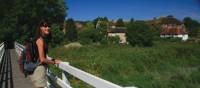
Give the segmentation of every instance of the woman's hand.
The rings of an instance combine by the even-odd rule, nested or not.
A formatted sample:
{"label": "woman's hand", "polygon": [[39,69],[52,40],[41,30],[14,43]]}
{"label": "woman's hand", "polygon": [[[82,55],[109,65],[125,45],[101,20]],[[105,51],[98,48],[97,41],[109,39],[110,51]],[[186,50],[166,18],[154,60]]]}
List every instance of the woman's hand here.
{"label": "woman's hand", "polygon": [[55,64],[58,64],[63,61],[56,59],[55,60]]}

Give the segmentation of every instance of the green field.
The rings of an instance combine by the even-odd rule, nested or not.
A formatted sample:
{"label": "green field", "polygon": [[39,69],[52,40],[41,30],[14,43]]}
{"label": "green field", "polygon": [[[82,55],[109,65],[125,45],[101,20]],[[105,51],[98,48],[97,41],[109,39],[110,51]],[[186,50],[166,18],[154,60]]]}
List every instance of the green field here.
{"label": "green field", "polygon": [[[69,48],[59,47],[52,49],[49,55],[53,57],[60,57],[64,61],[70,62],[71,65],[81,69],[85,71],[122,86],[136,86],[139,88],[200,88],[200,45],[192,43],[170,42],[156,42],[153,47],[132,47],[128,45],[85,45],[80,48]],[[87,85],[79,80],[75,78],[70,76],[71,85],[75,88],[91,88],[91,86]]]}

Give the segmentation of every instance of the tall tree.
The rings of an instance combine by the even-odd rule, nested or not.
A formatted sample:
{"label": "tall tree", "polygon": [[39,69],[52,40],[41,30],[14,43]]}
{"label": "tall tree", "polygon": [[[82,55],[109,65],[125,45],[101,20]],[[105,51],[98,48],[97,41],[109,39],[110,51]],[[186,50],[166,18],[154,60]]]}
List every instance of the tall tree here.
{"label": "tall tree", "polygon": [[130,44],[130,45],[135,46],[151,46],[153,45],[153,41],[154,37],[153,34],[152,29],[149,25],[148,26],[146,22],[142,21],[137,21],[133,23],[131,23],[128,25],[127,34],[127,39]]}
{"label": "tall tree", "polygon": [[[14,0],[0,0],[0,9],[1,7],[0,16],[0,22],[4,22],[3,21],[3,19],[7,17],[6,16],[10,14],[10,10],[12,9],[14,5],[12,4],[14,4]],[[1,23],[1,24],[2,24],[3,23]]]}
{"label": "tall tree", "polygon": [[109,22],[108,18],[107,17],[103,17],[103,21]]}
{"label": "tall tree", "polygon": [[60,26],[56,24],[53,24],[51,27],[51,28],[50,32],[51,30],[50,34],[51,33],[50,37],[51,43],[49,44],[53,47],[57,46],[57,45],[61,44],[62,41],[63,43],[64,37],[64,33],[58,29],[60,29]]}
{"label": "tall tree", "polygon": [[[200,27],[196,28],[198,29],[197,32],[197,36],[196,37],[200,40]],[[199,41],[199,42],[200,42],[200,41]]]}
{"label": "tall tree", "polygon": [[78,35],[77,31],[74,20],[71,18],[67,20],[66,23],[66,28],[64,28],[68,31],[66,31],[67,33],[67,37],[70,42],[72,42],[77,41]]}
{"label": "tall tree", "polygon": [[117,27],[124,27],[125,25],[122,18],[121,18],[119,19],[118,19],[115,25]]}
{"label": "tall tree", "polygon": [[170,15],[166,17],[163,17],[159,19],[161,22],[160,24],[175,24],[179,25],[183,23],[171,15]]}
{"label": "tall tree", "polygon": [[[12,0],[12,1],[10,8],[8,11],[4,11],[6,15],[3,20],[5,20],[2,22],[4,22],[2,26],[6,28],[8,24],[9,25],[14,25],[11,27],[17,31],[13,33],[18,34],[18,38],[24,38],[24,36],[33,35],[33,34],[36,29],[38,24],[41,19],[48,19],[50,23],[62,25],[64,21],[66,14],[66,9],[67,11],[66,3],[63,1],[65,0]],[[11,0],[7,0],[10,1],[11,1]],[[4,4],[6,4],[5,2]]]}
{"label": "tall tree", "polygon": [[14,23],[13,25],[12,20],[13,20],[15,19],[11,19],[10,15],[13,13],[11,11],[14,6],[14,1],[16,0],[0,0],[0,9],[1,7],[0,16],[0,29],[1,27],[0,32],[0,41],[3,42],[1,41],[8,42],[13,41],[13,40],[16,36],[16,32],[14,27]]}
{"label": "tall tree", "polygon": [[133,23],[135,21],[134,18],[131,18],[130,21],[130,23]]}
{"label": "tall tree", "polygon": [[198,35],[196,34],[198,30],[199,26],[200,28],[200,23],[197,22],[199,21],[194,20],[189,17],[185,17],[183,20],[183,22],[186,27],[186,28],[189,32],[190,36],[194,37]]}
{"label": "tall tree", "polygon": [[99,21],[109,22],[108,18],[106,17],[97,17],[97,18],[93,20],[93,24],[96,26]]}

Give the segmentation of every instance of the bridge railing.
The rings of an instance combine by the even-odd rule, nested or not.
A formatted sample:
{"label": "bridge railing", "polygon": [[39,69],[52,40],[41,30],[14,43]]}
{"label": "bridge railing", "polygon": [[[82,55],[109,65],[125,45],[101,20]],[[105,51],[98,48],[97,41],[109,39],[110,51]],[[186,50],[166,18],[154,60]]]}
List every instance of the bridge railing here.
{"label": "bridge railing", "polygon": [[1,63],[5,50],[5,49],[4,45],[5,47],[4,43],[1,43],[0,46],[0,63]]}
{"label": "bridge railing", "polygon": [[[47,73],[47,74],[51,80],[53,80],[55,83],[63,88],[73,88],[70,85],[70,83],[67,78],[67,73],[70,74],[75,77],[96,88],[138,88],[136,87],[123,87],[108,81],[93,75],[77,68],[72,66],[67,62],[61,62],[60,64],[56,65],[58,68],[62,70],[62,78],[60,78],[52,73],[52,72],[48,70]],[[21,52],[25,49],[24,46],[16,42],[15,41],[15,45],[16,53],[17,51],[18,55],[21,55]],[[48,86],[48,88],[54,88],[54,85],[49,82],[47,82]],[[52,59],[51,57],[47,56],[47,59]]]}

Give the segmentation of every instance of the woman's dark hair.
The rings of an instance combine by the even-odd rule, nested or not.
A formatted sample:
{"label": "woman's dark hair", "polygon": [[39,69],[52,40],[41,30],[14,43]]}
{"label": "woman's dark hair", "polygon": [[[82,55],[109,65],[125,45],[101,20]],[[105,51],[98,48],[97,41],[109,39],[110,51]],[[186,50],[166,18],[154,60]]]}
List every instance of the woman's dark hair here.
{"label": "woman's dark hair", "polygon": [[36,39],[40,37],[42,37],[42,32],[40,28],[40,27],[45,26],[49,26],[48,23],[48,21],[44,19],[45,20],[41,20],[38,25],[35,35]]}

